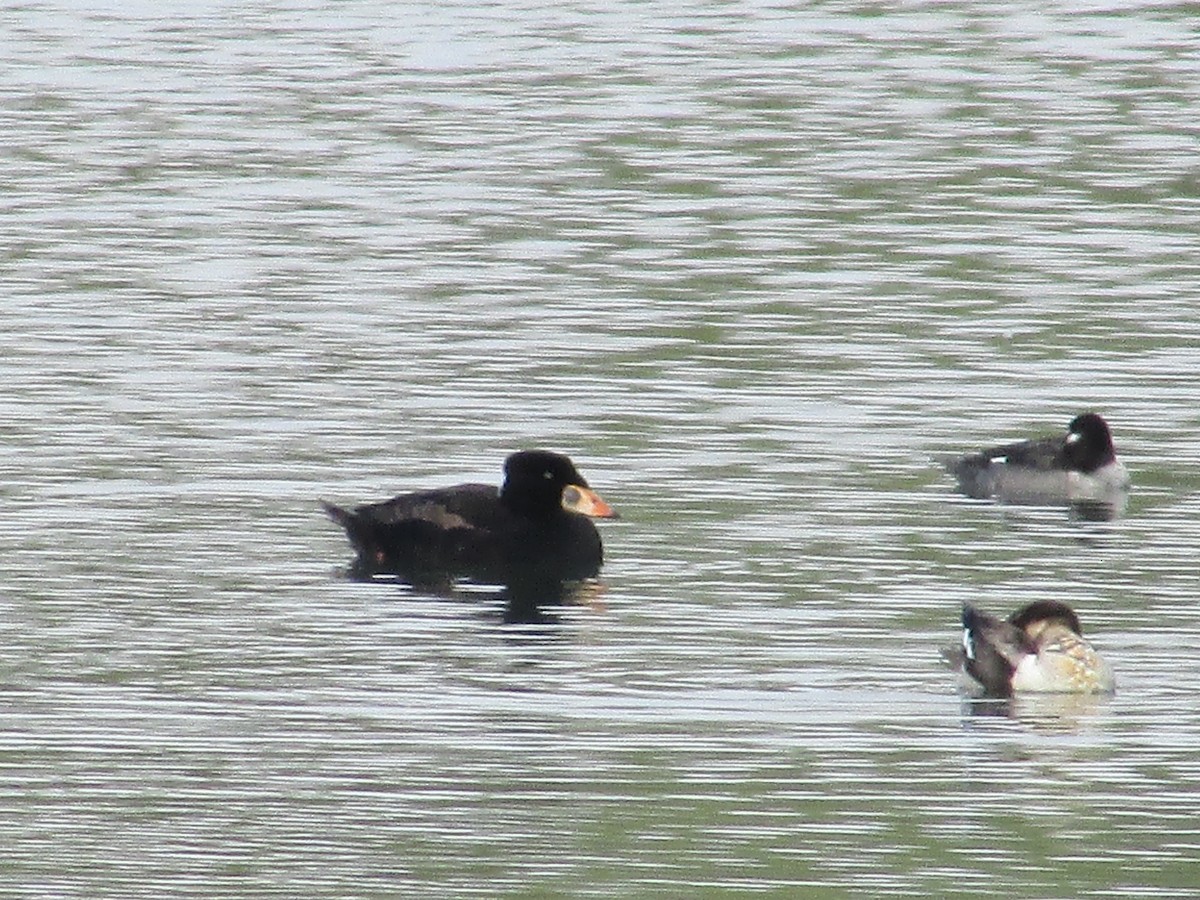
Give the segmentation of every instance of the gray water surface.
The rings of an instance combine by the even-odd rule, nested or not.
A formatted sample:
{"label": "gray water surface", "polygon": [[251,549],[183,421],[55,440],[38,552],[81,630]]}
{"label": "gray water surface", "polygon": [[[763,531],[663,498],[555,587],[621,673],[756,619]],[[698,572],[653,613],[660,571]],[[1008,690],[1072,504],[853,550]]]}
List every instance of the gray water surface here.
{"label": "gray water surface", "polygon": [[[1194,898],[1200,879],[1200,628],[1195,547],[1200,543],[1200,131],[1200,42],[1187,4],[609,4],[258,3],[245,5],[21,4],[0,9],[0,429],[0,895],[18,897],[977,896]],[[499,479],[503,456],[526,445],[565,451],[623,518],[602,526],[608,560],[600,583],[544,626],[511,627],[488,591],[443,598],[341,577],[350,549],[316,501],[361,502],[420,487]],[[1028,700],[998,711],[966,704],[939,651],[955,642],[963,600],[998,613],[1051,596],[1071,602],[1120,681],[1115,698]],[[1055,508],[1004,508],[956,497],[934,457],[1062,427],[1089,407],[1105,413],[1135,485],[1124,517],[1084,523]]]}

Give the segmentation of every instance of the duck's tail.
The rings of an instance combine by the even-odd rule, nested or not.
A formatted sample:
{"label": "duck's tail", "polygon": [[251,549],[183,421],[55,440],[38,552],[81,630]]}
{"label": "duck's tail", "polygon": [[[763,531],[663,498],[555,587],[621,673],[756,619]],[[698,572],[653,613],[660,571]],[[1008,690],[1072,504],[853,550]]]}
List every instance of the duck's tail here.
{"label": "duck's tail", "polygon": [[995,474],[990,460],[984,454],[970,454],[963,456],[943,456],[938,458],[944,469],[956,479],[960,492],[974,499],[988,499],[995,489]]}
{"label": "duck's tail", "polygon": [[324,500],[320,500],[320,505],[328,517],[348,531],[349,531],[353,523],[354,517],[350,511]]}

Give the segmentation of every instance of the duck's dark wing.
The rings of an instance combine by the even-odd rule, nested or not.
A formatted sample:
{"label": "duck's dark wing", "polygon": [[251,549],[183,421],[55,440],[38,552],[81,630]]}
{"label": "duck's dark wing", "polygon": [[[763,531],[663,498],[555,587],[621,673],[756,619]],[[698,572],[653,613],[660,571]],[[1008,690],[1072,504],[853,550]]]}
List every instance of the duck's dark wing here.
{"label": "duck's dark wing", "polygon": [[992,462],[1002,462],[1007,465],[1044,471],[1050,471],[1068,468],[1065,437],[1052,437],[1017,442],[988,449],[979,454]]}
{"label": "duck's dark wing", "polygon": [[462,484],[454,487],[408,493],[377,503],[365,504],[349,510],[327,503],[322,504],[329,516],[344,528],[359,557],[359,568],[367,571],[416,572],[457,572],[467,563],[485,570],[507,550],[498,536],[513,531],[513,516],[499,501],[497,488],[481,484]]}
{"label": "duck's dark wing", "polygon": [[[402,494],[385,501],[357,506],[348,514],[359,520],[368,521],[377,525],[391,525],[408,521],[421,521],[440,528],[485,527],[504,511],[499,501],[498,491],[494,486],[483,484],[462,484],[452,487],[420,491]],[[327,511],[332,504],[325,504]]]}
{"label": "duck's dark wing", "polygon": [[991,696],[1006,696],[1012,693],[1011,677],[1021,658],[1036,650],[1024,632],[1010,623],[996,618],[964,603],[962,615],[963,637],[963,665],[966,672]]}
{"label": "duck's dark wing", "polygon": [[1061,437],[1028,440],[1000,445],[952,459],[947,464],[947,468],[956,478],[961,491],[972,498],[983,499],[992,496],[997,491],[997,479],[1002,468],[1027,470],[1037,472],[1050,472],[1067,469],[1066,441]]}

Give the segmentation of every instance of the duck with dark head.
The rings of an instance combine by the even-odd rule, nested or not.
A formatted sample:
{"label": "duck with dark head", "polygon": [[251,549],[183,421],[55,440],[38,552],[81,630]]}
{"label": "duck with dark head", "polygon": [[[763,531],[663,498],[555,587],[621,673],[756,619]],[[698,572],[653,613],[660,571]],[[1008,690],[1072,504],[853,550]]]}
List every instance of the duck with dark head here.
{"label": "duck with dark head", "polygon": [[505,459],[502,487],[472,483],[406,493],[384,501],[360,505],[350,509],[323,502],[326,513],[344,529],[357,555],[351,571],[357,577],[367,578],[380,573],[392,574],[415,584],[439,584],[462,578],[491,583],[507,583],[514,579],[581,579],[597,576],[603,561],[602,542],[591,518],[616,518],[616,512],[591,488],[568,457],[545,450],[521,450]]}
{"label": "duck with dark head", "polygon": [[1092,411],[1076,415],[1063,434],[1004,444],[946,460],[946,467],[957,480],[959,489],[969,497],[980,499],[993,497],[1002,502],[1018,504],[1070,505],[1089,518],[1111,518],[1123,508],[1130,482],[1128,472],[1116,455],[1109,426],[1102,416]]}

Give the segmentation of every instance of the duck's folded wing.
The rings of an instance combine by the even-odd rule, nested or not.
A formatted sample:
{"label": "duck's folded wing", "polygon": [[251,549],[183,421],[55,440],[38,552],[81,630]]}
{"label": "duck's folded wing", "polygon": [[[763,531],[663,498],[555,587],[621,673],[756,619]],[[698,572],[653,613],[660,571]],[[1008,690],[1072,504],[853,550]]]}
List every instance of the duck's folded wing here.
{"label": "duck's folded wing", "polygon": [[420,521],[442,528],[482,527],[495,518],[500,507],[497,488],[484,484],[462,484],[453,487],[420,491],[402,494],[388,500],[358,506],[351,512],[357,519],[369,521],[377,525],[392,525],[408,521]]}
{"label": "duck's folded wing", "polygon": [[1014,626],[965,604],[962,617],[963,633],[964,670],[991,694],[1004,695],[1011,693],[1011,677],[1021,661],[1034,650],[1025,634]]}
{"label": "duck's folded wing", "polygon": [[1067,463],[1065,438],[1060,437],[1022,441],[990,448],[979,454],[992,462],[1001,463],[1006,465],[1047,471],[1065,468]]}

